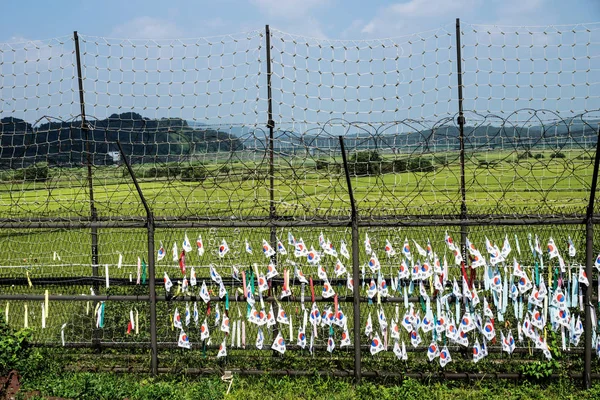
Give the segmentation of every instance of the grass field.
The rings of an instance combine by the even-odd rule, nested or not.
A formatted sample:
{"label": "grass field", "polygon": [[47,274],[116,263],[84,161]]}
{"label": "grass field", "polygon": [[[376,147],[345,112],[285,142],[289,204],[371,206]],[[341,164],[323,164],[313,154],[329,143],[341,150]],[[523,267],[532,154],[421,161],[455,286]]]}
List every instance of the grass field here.
{"label": "grass field", "polygon": [[[515,153],[471,154],[465,170],[469,213],[583,214],[588,203],[592,164],[586,152],[571,150],[566,158],[551,158],[549,152],[539,159],[515,160]],[[141,188],[156,216],[240,218],[269,215],[268,180],[245,174],[247,169],[264,170],[265,164],[247,160],[242,163],[228,163],[228,172],[223,172],[223,164],[208,165],[209,177],[199,182],[186,182],[176,178],[140,178]],[[78,283],[78,278],[91,276],[91,233],[85,229],[22,229],[0,231],[0,278],[41,279],[67,277],[75,279],[62,285],[51,284],[2,286],[4,293],[57,294],[90,294],[90,287]],[[459,213],[460,207],[460,169],[455,160],[437,164],[433,172],[392,173],[351,178],[361,217],[407,214],[411,215]],[[208,266],[212,264],[223,277],[230,277],[233,264],[243,271],[256,263],[263,272],[268,262],[260,250],[263,239],[269,239],[269,229],[230,228],[178,229],[161,228],[156,231],[155,248],[163,245],[168,255],[156,265],[156,277],[160,279],[166,271],[176,285],[182,277],[176,262],[171,261],[171,247],[175,241],[180,249],[185,233],[193,243],[200,234],[207,250],[201,258],[194,250],[187,257],[188,270],[193,265],[201,282],[204,278],[215,295],[219,288],[208,279]],[[225,336],[212,324],[213,343],[204,350],[199,344],[199,327],[190,325],[186,331],[195,344],[194,351],[160,350],[161,364],[180,368],[204,366],[233,367],[246,365],[303,369],[307,367],[329,369],[352,368],[352,351],[337,347],[332,355],[323,350],[331,333],[338,345],[342,331],[319,327],[315,356],[309,357],[307,351],[295,349],[274,360],[269,350],[253,350],[257,329],[246,323],[247,350],[231,348],[226,365],[215,358],[216,347]],[[314,160],[288,162],[278,159],[275,186],[277,214],[306,219],[331,216],[349,216],[350,205],[344,176],[337,170],[316,170]],[[47,182],[0,182],[0,217],[89,217],[89,205],[85,168],[56,170]],[[543,249],[551,236],[570,266],[585,261],[585,225],[540,226],[470,226],[469,238],[484,254],[486,237],[501,246],[506,235],[514,248],[506,266],[511,267],[513,255],[532,274],[535,262],[528,245],[528,234],[538,235]],[[63,323],[67,342],[88,343],[94,338],[94,302],[52,302],[46,329],[41,328],[40,302],[12,301],[9,305],[9,325],[16,329],[23,327],[26,304],[34,342],[60,344]],[[106,264],[111,279],[124,279],[107,289],[100,282],[96,294],[148,294],[147,286],[135,284],[138,258],[148,258],[146,229],[99,229],[99,276],[104,277]],[[395,276],[401,257],[386,257],[383,249],[387,238],[399,253],[405,238],[414,239],[423,247],[429,239],[435,252],[450,263],[450,279],[461,279],[460,269],[456,267],[444,241],[446,231],[458,242],[461,230],[455,226],[360,229],[360,265],[368,260],[362,243],[367,233],[381,262],[384,279]],[[146,215],[134,188],[123,167],[94,167],[94,193],[99,216],[114,218]],[[149,342],[148,303],[107,302],[105,328],[95,333],[104,342]],[[468,349],[450,346],[456,361],[447,368],[457,371],[519,371],[530,362],[544,362],[540,352],[531,350],[531,343],[525,342],[516,346],[529,351],[509,358],[500,353],[491,354],[488,361],[472,365]],[[425,335],[416,353],[409,353],[409,363],[400,363],[390,351],[376,357],[364,356],[365,369],[385,369],[443,371],[437,363],[429,363],[423,355],[432,335]],[[321,231],[338,249],[341,239],[351,245],[350,228],[278,228],[277,235],[285,244],[289,232],[317,249]],[[183,314],[186,302],[159,302],[157,309],[159,343],[176,344],[178,333],[170,321],[176,307]],[[280,276],[296,262],[306,276],[317,278],[316,267],[289,254],[277,256]],[[349,382],[331,387],[340,397],[325,395],[321,398],[368,398],[368,392],[351,394]],[[574,351],[559,355],[563,367],[581,371],[581,355]],[[284,300],[280,303],[293,319],[294,334],[303,316],[298,304]],[[140,335],[125,334],[130,309],[139,311]],[[266,383],[246,379],[248,398],[259,398]],[[229,311],[232,321],[242,321],[247,310],[245,303],[232,303]],[[125,365],[148,367],[148,354],[142,352],[124,361]],[[377,302],[361,304],[361,325],[365,324],[368,313],[377,318]],[[134,385],[136,392],[127,392],[131,398],[144,398],[145,390],[163,390],[160,383],[148,383],[150,389]],[[445,398],[447,392],[465,396],[463,389],[439,385],[432,397]],[[489,388],[481,391],[490,396],[511,397],[511,388]],[[331,279],[334,275],[335,257],[324,257],[322,263]],[[558,264],[545,258],[540,273],[546,278]],[[224,238],[232,249],[223,259],[217,255],[217,248]],[[385,385],[371,388],[384,398],[405,392],[388,391]],[[505,316],[504,330],[516,326],[511,306]],[[567,238],[571,237],[578,252],[574,258],[567,258]],[[381,303],[389,320],[397,312],[395,304]],[[340,296],[350,295],[343,282],[333,287]],[[341,304],[352,327],[351,302]],[[174,390],[173,398],[186,398],[177,385],[164,390]],[[292,278],[292,293],[299,298],[301,286]],[[148,166],[133,166],[141,177]],[[272,342],[275,332],[268,331],[264,343]],[[245,252],[245,240],[252,244],[253,254]],[[295,398],[294,393],[283,391],[280,398]],[[409,344],[408,333],[403,330],[400,339]],[[206,315],[207,307],[199,302],[200,315]],[[417,395],[425,388],[414,382]],[[117,265],[120,253],[124,257],[121,269]],[[365,279],[377,278],[366,269]],[[536,397],[535,390],[519,395]],[[342,260],[350,272],[351,260]],[[93,358],[81,364],[99,364]],[[226,288],[233,297],[237,287]],[[366,297],[367,287],[361,287],[361,296]],[[0,310],[7,307],[7,301],[0,301]],[[479,268],[476,278],[481,279],[483,271]],[[400,304],[400,317],[407,310]],[[552,337],[555,350],[559,339]],[[319,297],[321,285],[314,285]],[[310,292],[305,293],[310,308]],[[411,295],[419,295],[416,286]],[[363,345],[370,343],[363,335]],[[187,296],[190,306],[195,300]],[[403,296],[400,289],[394,296]],[[221,385],[216,393],[223,394]],[[165,294],[161,284],[159,294]]]}
{"label": "grass field", "polygon": [[[475,153],[469,155],[465,168],[467,205],[470,213],[496,213],[567,214],[584,212],[589,196],[593,163],[586,150],[569,150],[564,158],[551,158],[554,152],[537,152],[542,158],[519,159],[515,152]],[[176,177],[144,178],[144,171],[152,166],[134,166],[144,194],[156,216],[197,216],[226,217],[232,215],[238,218],[268,215],[269,201],[267,166],[264,160],[239,161],[231,160],[225,163],[207,164],[208,176],[200,182],[186,182]],[[352,183],[358,208],[363,216],[394,214],[457,214],[460,208],[460,168],[455,155],[443,154],[429,157],[436,163],[434,171],[398,173],[353,177]],[[348,215],[350,207],[344,174],[338,169],[315,169],[315,159],[281,158],[275,160],[274,193],[277,214],[306,218],[331,215]],[[85,168],[62,169],[51,171],[51,178],[44,182],[8,182],[0,184],[0,215],[7,217],[64,216],[89,216],[89,198]],[[145,215],[140,200],[124,167],[96,167],[94,171],[94,196],[99,215],[104,217],[135,215]],[[331,164],[342,163],[339,159],[326,158]]]}
{"label": "grass field", "polygon": [[146,376],[105,374],[97,373],[67,373],[63,374],[36,377],[24,381],[24,392],[39,393],[40,397],[53,396],[83,399],[119,399],[127,398],[132,400],[169,399],[270,399],[274,398],[287,400],[298,399],[416,399],[498,399],[596,399],[600,394],[600,386],[596,385],[589,391],[581,390],[577,383],[565,380],[544,383],[522,382],[482,381],[463,383],[416,381],[410,379],[398,382],[383,381],[379,382],[365,382],[359,386],[353,385],[351,381],[341,378],[308,377],[304,378],[274,378],[269,376],[249,378],[235,377],[231,386],[217,377],[212,378],[172,377],[150,378]]}

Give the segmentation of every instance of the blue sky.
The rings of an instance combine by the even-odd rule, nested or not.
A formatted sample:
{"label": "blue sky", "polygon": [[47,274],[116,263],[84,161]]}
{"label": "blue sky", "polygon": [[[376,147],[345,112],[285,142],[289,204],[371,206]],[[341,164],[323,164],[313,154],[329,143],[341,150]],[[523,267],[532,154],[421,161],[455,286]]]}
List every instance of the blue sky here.
{"label": "blue sky", "polygon": [[52,1],[38,0],[34,1],[5,1],[2,7],[3,22],[0,26],[0,41],[11,41],[24,39],[43,39],[72,34],[73,29],[87,35],[129,38],[165,39],[214,35],[260,29],[267,23],[273,27],[287,32],[321,38],[340,39],[380,38],[418,32],[453,23],[455,17],[459,17],[466,22],[479,24],[530,25],[566,24],[600,21],[600,2],[596,0],[418,0],[393,1],[337,0],[252,0],[246,1],[224,0],[132,0],[74,1],[56,0]]}
{"label": "blue sky", "polygon": [[[304,130],[335,118],[378,123],[412,118],[437,122],[456,114],[456,56],[454,30],[455,17],[460,17],[463,24],[465,110],[485,114],[508,114],[525,108],[546,109],[569,116],[600,108],[600,24],[582,24],[600,21],[600,0],[414,0],[398,1],[318,0],[182,1],[137,0],[57,1],[12,1],[2,7],[4,18],[0,30],[0,116],[13,115],[34,122],[48,116],[64,119],[78,118],[79,108],[72,36],[73,29],[80,32],[87,114],[93,119],[134,110],[150,118],[179,117],[204,123],[264,125],[266,118],[264,24],[276,29],[273,38],[273,83],[274,117],[279,125]],[[175,38],[197,38],[241,32],[252,32],[207,40],[169,40]]]}

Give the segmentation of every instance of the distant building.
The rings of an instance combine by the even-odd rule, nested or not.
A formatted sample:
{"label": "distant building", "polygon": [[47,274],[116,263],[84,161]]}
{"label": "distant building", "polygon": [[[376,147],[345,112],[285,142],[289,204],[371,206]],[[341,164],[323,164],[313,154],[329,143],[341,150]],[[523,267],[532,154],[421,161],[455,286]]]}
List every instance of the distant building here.
{"label": "distant building", "polygon": [[116,151],[112,151],[107,153],[108,157],[110,157],[112,160],[114,164],[120,164],[121,158],[121,156],[120,152]]}

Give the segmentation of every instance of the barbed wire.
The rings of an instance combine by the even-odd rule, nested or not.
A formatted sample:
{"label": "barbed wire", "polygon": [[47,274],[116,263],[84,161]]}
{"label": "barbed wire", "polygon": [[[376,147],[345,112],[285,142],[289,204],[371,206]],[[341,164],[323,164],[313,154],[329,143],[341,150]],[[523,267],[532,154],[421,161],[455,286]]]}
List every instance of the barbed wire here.
{"label": "barbed wire", "polygon": [[[342,135],[349,158],[348,168],[362,219],[392,215],[457,215],[460,205],[461,167],[468,171],[465,182],[468,211],[477,214],[575,215],[584,213],[589,195],[600,111],[591,111],[563,119],[553,111],[522,109],[504,117],[467,112],[468,122],[464,129],[465,166],[459,164],[459,128],[452,116],[434,122],[411,119],[378,123],[333,119],[304,132],[276,131],[273,139],[274,203],[277,216],[306,219],[349,216],[350,205],[339,141]],[[137,126],[124,127],[122,117],[105,120],[89,120],[89,131],[82,130],[79,121],[57,121],[33,127],[30,131],[15,131],[13,122],[4,122],[5,132],[12,126],[11,141],[1,151],[12,156],[5,164],[2,201],[6,217],[53,216],[87,216],[89,210],[83,206],[89,195],[85,172],[87,144],[91,148],[95,202],[102,217],[118,219],[130,215],[142,215],[142,206],[115,145],[120,142],[151,207],[158,217],[209,216],[216,219],[265,217],[269,215],[269,183],[270,153],[268,132],[260,127],[244,127],[245,133],[236,136],[222,127],[195,129],[157,125],[154,121],[141,120]],[[73,194],[65,196],[67,187]]]}
{"label": "barbed wire", "polygon": [[[552,225],[551,217],[583,217],[589,202],[600,120],[600,97],[592,91],[600,79],[592,60],[598,53],[598,26],[592,24],[568,28],[537,29],[466,26],[461,30],[465,126],[457,125],[455,37],[448,27],[400,38],[362,41],[324,41],[271,30],[270,36],[258,31],[212,38],[165,41],[124,40],[79,36],[80,54],[74,53],[70,38],[0,45],[0,220],[13,225],[0,236],[0,299],[12,326],[31,325],[36,343],[82,345],[147,345],[153,328],[162,347],[175,348],[182,334],[172,320],[197,306],[201,319],[183,325],[192,344],[214,362],[219,344],[226,340],[231,359],[246,363],[248,355],[271,354],[254,348],[260,331],[251,320],[238,271],[259,284],[256,273],[267,273],[269,260],[260,251],[264,240],[280,239],[289,253],[274,256],[279,275],[270,278],[266,307],[284,308],[293,323],[280,322],[263,330],[266,351],[281,333],[292,350],[305,357],[306,351],[294,346],[304,313],[313,303],[309,284],[300,284],[300,270],[317,285],[315,301],[322,313],[341,306],[351,327],[355,316],[349,308],[348,272],[338,275],[338,259],[327,254],[312,223],[320,222],[327,244],[350,244],[350,181],[361,224],[361,238],[380,255],[380,273],[369,270],[370,251],[360,248],[360,326],[373,317],[373,333],[355,332],[364,347],[373,346],[375,332],[389,350],[372,364],[398,365],[389,331],[375,322],[382,311],[396,322],[413,309],[447,315],[458,325],[467,314],[490,317],[482,304],[460,300],[467,290],[477,290],[495,312],[497,341],[489,345],[494,359],[503,359],[499,333],[516,337],[516,352],[541,359],[543,351],[532,352],[534,341],[517,336],[527,315],[543,308],[546,323],[534,333],[553,349],[581,351],[579,323],[583,314],[581,266],[586,262],[584,224]],[[504,298],[521,273],[510,261],[462,270],[447,239],[464,233],[479,248],[506,240],[534,286],[510,301]],[[432,280],[398,277],[404,256],[384,252],[387,245],[402,249],[407,244],[429,243],[448,269],[441,287]],[[124,161],[130,163],[141,192],[158,222],[153,245],[170,254],[154,265],[161,298],[157,303],[157,325],[149,326],[149,287],[135,280],[149,259],[146,212]],[[450,346],[451,352],[469,350],[484,334],[480,328],[467,332],[467,345],[448,338],[448,332],[418,328],[399,333],[399,341],[421,354],[413,359],[424,361],[428,343]],[[339,346],[346,332],[326,321],[304,331],[308,341],[312,335],[317,357],[325,358],[330,338],[337,345],[332,354],[341,364],[352,357],[351,348]],[[556,306],[530,306],[525,294],[546,282],[549,297],[562,293],[569,299],[570,327],[556,323]],[[492,226],[484,223],[458,227],[456,218],[508,218],[537,217],[539,225]],[[95,222],[134,220],[141,223],[131,228],[98,229],[98,260],[90,262],[90,227]],[[542,245],[556,241],[566,264],[526,249],[530,234],[539,235]],[[288,234],[321,252],[320,266],[295,255]],[[181,257],[199,274],[191,292],[174,294],[192,272],[182,273]],[[66,296],[92,296],[66,302],[53,297],[51,319],[41,299],[47,291]],[[207,254],[180,249],[181,237],[204,240]],[[427,219],[436,225],[375,227],[379,222]],[[410,269],[432,262],[431,255],[415,256],[404,260]],[[389,295],[370,296],[372,281],[381,286],[381,280],[390,286]],[[220,273],[230,302],[216,299],[222,287],[214,282],[212,271]],[[218,222],[253,221],[259,228],[228,228]],[[216,306],[232,320],[229,334],[215,317]],[[200,340],[202,319],[207,318],[213,342]],[[322,298],[328,284],[344,303]],[[199,300],[202,281],[213,298],[208,304]],[[290,295],[281,297],[286,274],[291,274]],[[160,283],[166,273],[175,285],[170,292]],[[266,87],[267,65],[272,68],[270,98]],[[83,84],[85,116],[79,102],[79,81]],[[505,286],[491,290],[490,279],[498,277]],[[231,250],[221,258],[217,249],[226,241]],[[43,229],[27,229],[30,220],[39,220]],[[138,296],[139,301],[129,303],[114,296]],[[82,76],[76,76],[77,55],[81,57]],[[346,149],[347,163],[342,162],[340,136]],[[179,361],[164,351],[164,358],[176,365]],[[587,285],[597,283],[597,274],[592,274]],[[461,162],[461,127],[465,152]],[[197,229],[192,223],[201,219],[206,223]],[[175,224],[184,221],[190,234]],[[198,361],[198,351],[186,362]],[[242,347],[238,327],[246,339]]]}

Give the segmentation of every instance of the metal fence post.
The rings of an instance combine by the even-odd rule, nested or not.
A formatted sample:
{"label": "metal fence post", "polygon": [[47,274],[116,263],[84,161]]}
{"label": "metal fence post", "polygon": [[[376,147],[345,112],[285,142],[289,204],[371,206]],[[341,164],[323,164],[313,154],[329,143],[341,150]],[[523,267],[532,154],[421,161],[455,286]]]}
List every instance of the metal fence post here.
{"label": "metal fence post", "polygon": [[[277,248],[276,228],[275,223],[276,215],[276,211],[274,195],[274,188],[275,184],[274,179],[274,131],[275,123],[273,119],[272,104],[272,89],[271,80],[272,76],[271,53],[271,35],[269,25],[265,25],[266,62],[267,74],[267,104],[268,108],[267,125],[269,132],[268,148],[269,154],[269,210],[270,244],[273,249]],[[273,302],[273,306],[275,315],[279,313],[279,306],[277,302]],[[272,280],[270,280],[271,292],[274,298],[276,297]],[[271,261],[275,264],[277,263],[277,253],[271,257]],[[275,324],[274,331],[275,336],[279,333],[278,326]],[[278,354],[275,350],[274,355]]]}
{"label": "metal fence post", "polygon": [[[88,185],[89,193],[91,218],[92,222],[97,221],[97,211],[95,207],[93,188],[92,163],[90,149],[89,127],[87,126],[85,107],[83,81],[79,43],[79,39],[77,31],[74,31],[74,39],[77,70],[78,82],[78,87],[80,104],[81,122],[81,130],[85,135],[86,148],[85,149],[86,154],[87,172]],[[97,228],[93,226],[91,227],[92,249],[92,270],[94,278],[98,276],[98,245]]]}
{"label": "metal fence post", "polygon": [[591,319],[592,311],[592,304],[593,286],[592,279],[593,267],[595,258],[593,244],[593,221],[595,197],[597,187],[598,173],[600,162],[600,125],[598,129],[596,152],[590,192],[589,202],[586,215],[586,271],[589,281],[584,294],[585,313],[584,364],[583,382],[586,389],[591,388],[591,363],[593,347],[592,338],[592,330],[593,328]]}
{"label": "metal fence post", "polygon": [[[92,224],[97,221],[98,217],[94,199],[93,185],[92,162],[90,148],[89,128],[87,124],[86,117],[82,70],[81,63],[80,50],[78,32],[74,31],[73,35],[75,47],[77,73],[81,120],[81,133],[85,133],[85,147],[87,170],[87,175],[89,195],[90,205],[90,214],[92,225],[90,230],[91,234],[92,276],[95,278],[99,277],[98,265],[99,261],[98,252],[98,232],[97,227]],[[99,332],[95,327],[93,337],[93,343],[99,343]],[[93,285],[95,292],[98,293],[100,288],[98,279],[95,279]]]}
{"label": "metal fence post", "polygon": [[[458,104],[459,112],[457,120],[459,128],[460,163],[461,206],[460,213],[462,222],[467,219],[466,191],[465,174],[465,157],[464,134],[465,117],[463,111],[463,93],[462,70],[461,36],[460,23],[460,19],[456,18],[456,40],[457,62],[457,72]],[[466,267],[468,265],[467,258],[466,242],[467,232],[467,228],[465,224],[461,224],[461,253]]]}
{"label": "metal fence post", "polygon": [[144,207],[147,215],[147,235],[148,259],[149,291],[150,313],[151,358],[151,373],[154,375],[158,374],[158,352],[156,314],[156,307],[157,299],[155,287],[155,271],[154,238],[155,226],[153,213],[148,204],[136,178],[134,173],[121,145],[120,141],[116,141],[119,151]]}
{"label": "metal fence post", "polygon": [[360,333],[361,324],[360,323],[360,286],[359,282],[360,278],[359,269],[359,242],[358,219],[358,215],[353,193],[349,170],[348,166],[343,137],[339,136],[341,150],[344,169],[351,208],[351,225],[352,247],[352,264],[353,296],[354,348],[355,353],[354,366],[354,376],[356,384],[360,384],[361,378],[361,356]]}
{"label": "metal fence post", "polygon": [[271,246],[275,249],[277,245],[276,240],[276,229],[273,223],[276,217],[276,212],[274,196],[274,131],[275,123],[273,119],[272,90],[272,86],[271,81],[272,77],[271,44],[271,35],[269,25],[265,25],[266,43],[266,48],[267,88],[268,117],[267,126],[269,130],[269,212],[270,226],[271,224],[270,235]]}

